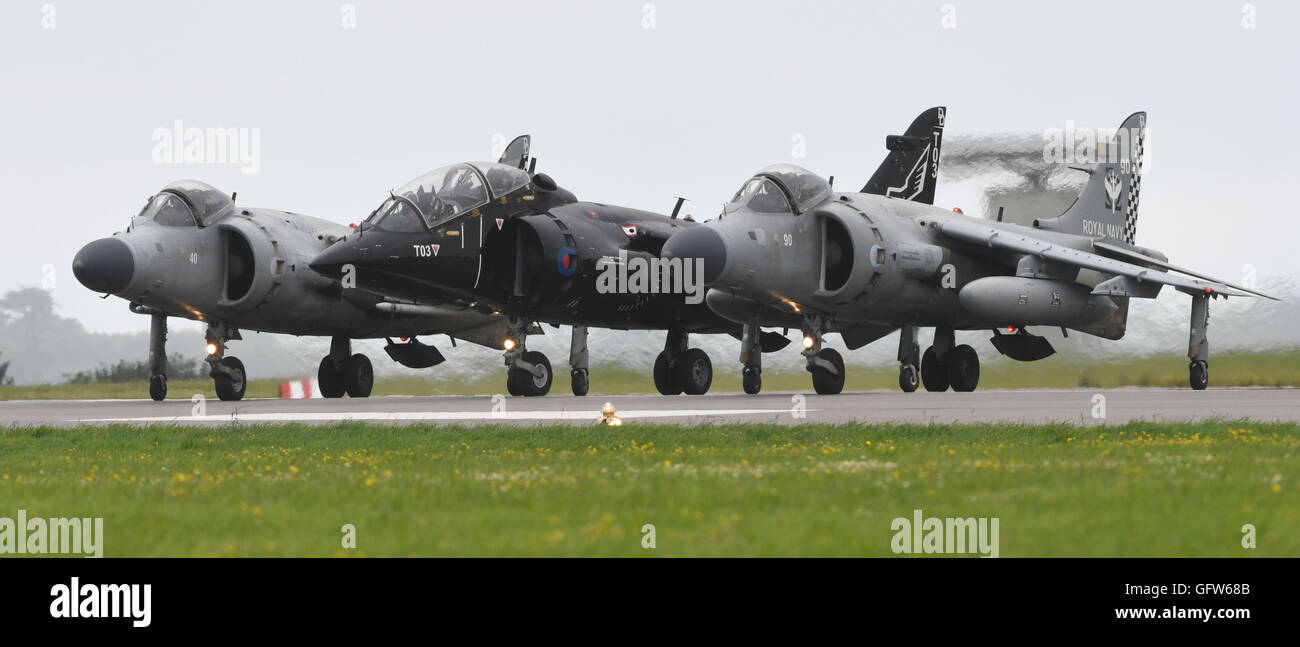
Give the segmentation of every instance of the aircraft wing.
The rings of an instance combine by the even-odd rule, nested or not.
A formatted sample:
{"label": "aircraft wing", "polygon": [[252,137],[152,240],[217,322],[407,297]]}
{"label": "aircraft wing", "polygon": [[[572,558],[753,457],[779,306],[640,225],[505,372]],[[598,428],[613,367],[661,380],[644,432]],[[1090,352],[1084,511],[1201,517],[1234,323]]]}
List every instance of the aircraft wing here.
{"label": "aircraft wing", "polygon": [[1228,296],[1260,296],[1276,300],[1272,297],[1209,278],[1183,276],[1050,243],[1034,237],[965,220],[946,219],[935,222],[942,235],[965,243],[984,246],[1012,253],[1033,255],[1044,260],[1115,275],[1115,278],[1100,283],[1092,290],[1093,294],[1147,298],[1154,298],[1165,285],[1189,294],[1207,293]]}
{"label": "aircraft wing", "polygon": [[1219,280],[1196,271],[1172,264],[1166,261],[1154,258],[1133,250],[1102,241],[1094,242],[1094,248],[1116,255],[1128,258],[1137,263],[1150,267],[1156,267],[1164,270],[1176,272],[1219,283],[1240,291],[1247,292],[1253,295],[1277,301],[1278,298],[1235,284]]}

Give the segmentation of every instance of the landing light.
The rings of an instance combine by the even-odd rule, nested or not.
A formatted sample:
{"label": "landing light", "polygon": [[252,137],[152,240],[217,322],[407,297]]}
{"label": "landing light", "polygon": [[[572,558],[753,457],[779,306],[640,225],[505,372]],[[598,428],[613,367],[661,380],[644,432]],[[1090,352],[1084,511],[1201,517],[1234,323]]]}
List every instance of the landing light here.
{"label": "landing light", "polygon": [[219,348],[217,344],[209,341],[206,345],[206,349],[207,355],[212,356],[218,352]]}
{"label": "landing light", "polygon": [[504,341],[504,349],[507,351],[513,351],[516,346],[516,342],[511,338],[507,337]]}
{"label": "landing light", "polygon": [[811,349],[815,345],[816,341],[811,335],[805,335],[802,340],[802,344],[805,349]]}

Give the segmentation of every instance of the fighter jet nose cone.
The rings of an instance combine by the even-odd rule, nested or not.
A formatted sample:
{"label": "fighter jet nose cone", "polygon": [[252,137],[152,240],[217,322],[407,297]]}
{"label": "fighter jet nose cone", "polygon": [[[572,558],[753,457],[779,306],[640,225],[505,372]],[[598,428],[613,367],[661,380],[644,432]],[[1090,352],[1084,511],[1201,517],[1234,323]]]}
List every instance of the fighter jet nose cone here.
{"label": "fighter jet nose cone", "polygon": [[343,265],[348,262],[352,254],[351,245],[345,241],[339,241],[319,254],[308,264],[310,269],[326,277],[337,278],[341,277]]}
{"label": "fighter jet nose cone", "polygon": [[84,246],[75,256],[73,262],[73,272],[78,281],[92,291],[103,293],[117,293],[127,287],[134,274],[134,259],[130,248],[122,241],[116,238],[104,238],[92,242]]}
{"label": "fighter jet nose cone", "polygon": [[713,228],[706,226],[696,226],[676,233],[665,243],[661,253],[664,258],[680,258],[688,262],[698,259],[703,259],[703,280],[706,286],[714,285],[723,274],[727,261],[727,248],[724,240]]}
{"label": "fighter jet nose cone", "polygon": [[331,276],[334,274],[333,270],[336,266],[332,264],[323,262],[317,258],[308,263],[308,267],[313,271],[325,276]]}

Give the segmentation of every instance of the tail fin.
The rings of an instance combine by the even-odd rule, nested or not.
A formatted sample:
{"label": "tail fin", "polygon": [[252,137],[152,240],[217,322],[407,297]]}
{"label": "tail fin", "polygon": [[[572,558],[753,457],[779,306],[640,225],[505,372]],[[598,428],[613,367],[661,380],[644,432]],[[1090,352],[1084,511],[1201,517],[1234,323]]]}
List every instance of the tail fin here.
{"label": "tail fin", "polygon": [[890,152],[865,186],[861,192],[893,197],[933,205],[942,135],[945,119],[946,107],[934,107],[920,114],[907,129],[904,135],[893,135],[886,137],[886,146]]}
{"label": "tail fin", "polygon": [[506,148],[498,161],[498,163],[514,166],[521,169],[525,169],[529,160],[529,152],[531,139],[529,135],[521,135],[512,140]]}
{"label": "tail fin", "polygon": [[1145,140],[1146,112],[1137,112],[1127,118],[1104,147],[1098,146],[1097,161],[1086,170],[1091,176],[1073,205],[1058,217],[1047,220],[1035,220],[1033,226],[1049,230],[1093,236],[1108,241],[1134,245]]}

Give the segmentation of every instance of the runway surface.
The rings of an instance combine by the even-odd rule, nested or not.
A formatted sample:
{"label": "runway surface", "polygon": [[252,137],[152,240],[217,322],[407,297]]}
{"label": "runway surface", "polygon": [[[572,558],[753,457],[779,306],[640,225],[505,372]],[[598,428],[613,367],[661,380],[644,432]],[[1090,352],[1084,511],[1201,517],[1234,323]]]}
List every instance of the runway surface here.
{"label": "runway surface", "polygon": [[256,399],[230,403],[210,399],[200,403],[179,399],[157,403],[147,400],[37,400],[0,402],[0,426],[108,424],[114,423],[215,425],[296,422],[327,424],[350,420],[403,424],[594,424],[605,401],[611,402],[625,421],[703,424],[762,422],[786,424],[864,422],[952,423],[1067,422],[1082,424],[1121,423],[1136,420],[1189,421],[1212,419],[1300,422],[1300,389],[1212,389],[1200,392],[1183,389],[1126,388],[1106,390],[1033,390],[927,393],[872,391],[826,396],[776,392],[751,396],[736,394],[667,397],[655,395],[587,396],[556,395],[538,398],[516,398],[501,396],[398,396],[361,399],[309,400]]}

